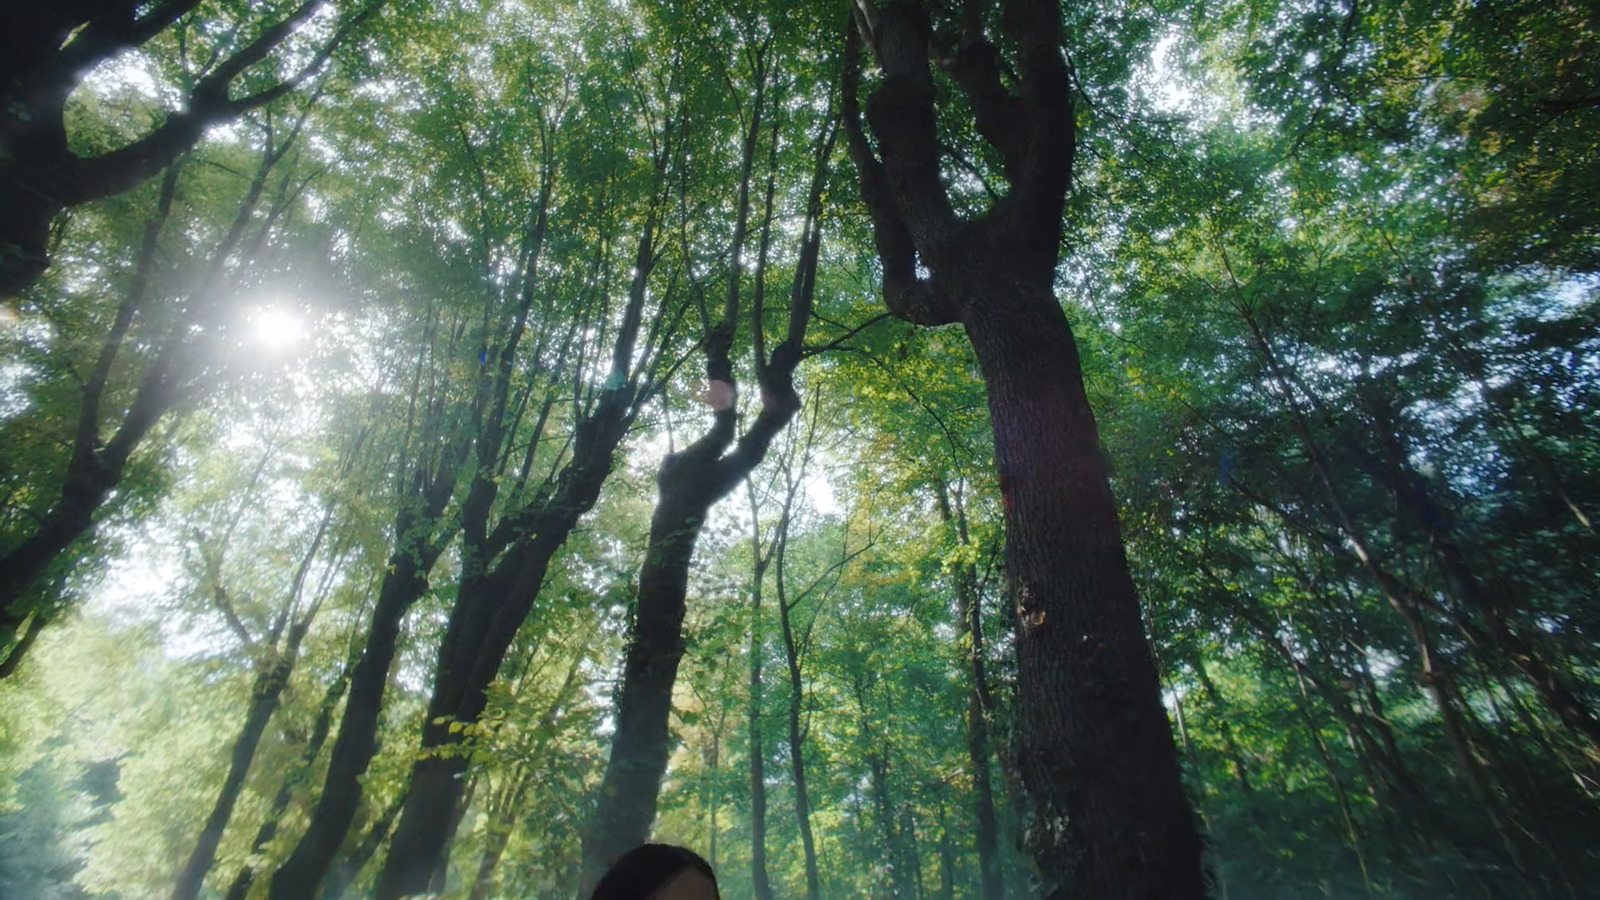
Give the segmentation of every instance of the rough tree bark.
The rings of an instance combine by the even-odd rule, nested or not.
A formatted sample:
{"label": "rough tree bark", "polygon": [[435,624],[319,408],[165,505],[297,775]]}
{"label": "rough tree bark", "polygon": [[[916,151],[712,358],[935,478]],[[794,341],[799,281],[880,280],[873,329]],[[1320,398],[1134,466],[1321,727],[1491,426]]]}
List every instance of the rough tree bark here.
{"label": "rough tree bark", "polygon": [[[703,437],[664,460],[656,478],[659,492],[640,578],[638,600],[618,698],[617,726],[596,809],[585,835],[580,893],[587,893],[615,859],[648,837],[668,756],[672,688],[683,653],[682,631],[689,566],[706,513],[760,463],[773,440],[801,406],[792,378],[801,356],[814,293],[824,181],[836,131],[830,121],[819,138],[785,340],[756,365],[762,408],[748,430],[735,441],[737,411],[730,353],[739,312],[739,266],[745,203],[741,202],[731,265],[729,290],[720,323],[706,336],[707,376],[713,386],[713,425]],[[759,128],[759,116],[753,114],[746,140],[740,198],[747,200],[749,166]],[[761,330],[760,304],[752,304],[752,329]],[[717,406],[717,382],[727,387],[725,402]]]}
{"label": "rough tree bark", "polygon": [[[1001,158],[1009,191],[979,217],[958,218],[941,179],[930,42],[936,37],[922,5],[896,0],[881,9],[859,0],[847,47],[846,122],[862,194],[873,220],[886,308],[904,320],[923,325],[961,324],[977,354],[986,384],[1007,533],[1007,570],[1017,607],[1019,766],[1032,809],[1024,844],[1034,859],[1040,896],[1200,898],[1205,893],[1200,842],[1180,780],[1177,756],[1146,642],[1093,414],[1087,401],[1076,343],[1052,288],[1076,144],[1072,77],[1061,51],[1060,4],[1055,0],[1006,0],[1000,18],[1016,56],[1007,64],[985,34],[985,4],[966,0],[950,75],[968,100],[977,130]],[[869,43],[884,74],[865,111],[877,148],[868,141],[856,98],[861,39]],[[1004,87],[1004,69],[1016,71],[1015,92]]]}
{"label": "rough tree bark", "polygon": [[12,4],[0,20],[0,298],[13,295],[33,284],[48,266],[48,233],[51,220],[66,208],[127,191],[157,173],[194,145],[210,126],[233,119],[287,95],[316,74],[350,33],[381,7],[383,0],[373,0],[348,17],[296,72],[269,87],[238,97],[230,96],[233,85],[246,71],[264,63],[278,46],[321,9],[328,0],[306,0],[277,21],[264,26],[243,47],[199,74],[179,111],[169,112],[163,123],[133,142],[93,158],[80,157],[70,149],[64,120],[67,100],[91,69],[117,55],[142,46],[199,5],[198,0],[165,0],[148,4],[127,0],[68,0],[62,3]]}

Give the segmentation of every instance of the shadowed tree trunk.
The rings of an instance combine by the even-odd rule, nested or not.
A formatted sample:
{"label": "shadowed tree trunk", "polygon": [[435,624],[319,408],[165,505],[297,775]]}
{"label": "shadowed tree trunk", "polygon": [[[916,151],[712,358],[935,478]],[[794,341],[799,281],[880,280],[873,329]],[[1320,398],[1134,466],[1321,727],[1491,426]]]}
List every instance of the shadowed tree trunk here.
{"label": "shadowed tree trunk", "polygon": [[[424,417],[416,439],[419,459],[403,461],[397,475],[399,502],[394,529],[394,546],[383,574],[364,647],[350,678],[349,694],[321,792],[306,830],[287,859],[274,873],[267,895],[272,900],[299,900],[316,895],[358,811],[363,789],[361,780],[378,748],[377,734],[384,695],[406,612],[428,591],[430,570],[454,537],[457,525],[444,521],[442,514],[455,492],[457,473],[470,447],[463,438],[447,442],[444,436],[465,431],[446,419],[443,397],[449,386],[434,384],[435,397],[423,397],[419,391],[429,360],[428,347],[418,353],[412,387],[412,416],[421,407]],[[430,342],[438,322],[430,315],[424,344]]]}
{"label": "shadowed tree trunk", "polygon": [[775,582],[789,686],[787,731],[796,816],[802,842],[806,876],[806,895],[809,900],[818,900],[821,891],[819,866],[811,819],[810,799],[807,786],[804,750],[804,729],[802,720],[805,692],[800,658],[801,648],[793,627],[791,614],[804,595],[790,602],[785,585],[786,553],[792,506],[804,479],[803,468],[801,478],[791,479],[777,538]]}
{"label": "shadowed tree trunk", "polygon": [[274,874],[268,895],[273,900],[295,900],[316,895],[356,814],[363,790],[361,779],[377,750],[377,734],[383,697],[406,611],[428,590],[428,573],[454,533],[448,526],[435,535],[438,515],[453,486],[452,466],[439,469],[439,477],[426,496],[428,516],[418,516],[403,512],[398,518],[399,543],[390,558],[369,629],[367,643],[351,677],[349,697],[331,755],[324,786],[307,829],[287,860]]}
{"label": "shadowed tree trunk", "polygon": [[342,900],[351,885],[389,837],[390,831],[405,801],[405,794],[394,799],[346,856],[333,865],[325,880],[319,900]]}
{"label": "shadowed tree trunk", "polygon": [[132,142],[92,158],[81,157],[70,149],[64,114],[68,98],[92,68],[143,45],[201,4],[194,0],[143,3],[132,0],[68,0],[62,3],[11,4],[0,26],[0,297],[12,296],[34,283],[48,265],[47,245],[50,221],[65,209],[130,190],[188,151],[208,128],[264,106],[292,92],[321,70],[350,33],[381,7],[383,0],[371,0],[350,16],[288,78],[235,98],[231,91],[247,70],[255,69],[326,4],[327,0],[305,0],[277,21],[260,28],[247,44],[198,75],[178,111],[168,112],[162,124]]}
{"label": "shadowed tree trunk", "polygon": [[[929,44],[936,37],[923,6],[900,0],[878,9],[868,0],[858,0],[847,49],[846,123],[863,198],[872,217],[886,307],[900,318],[921,325],[962,324],[978,358],[986,386],[1007,534],[1007,566],[1018,613],[1018,764],[1032,809],[1026,843],[1035,863],[1040,896],[1200,898],[1205,892],[1200,843],[1186,799],[1154,664],[1149,656],[1094,417],[1087,401],[1077,347],[1053,288],[1075,147],[1073,81],[1061,51],[1060,6],[1056,0],[1007,0],[1000,16],[1015,59],[1006,62],[985,35],[985,3],[964,2],[951,74],[970,105],[976,130],[998,152],[1010,190],[979,217],[958,218],[943,184]],[[868,141],[856,98],[861,37],[869,43],[884,74],[865,111],[877,148]],[[1016,72],[1015,92],[1006,88],[1001,69]]]}
{"label": "shadowed tree trunk", "polygon": [[[765,70],[757,54],[757,97],[745,139],[738,216],[730,259],[730,283],[720,323],[706,335],[707,376],[712,385],[713,425],[698,441],[664,459],[657,476],[659,494],[639,581],[639,596],[618,697],[617,726],[596,809],[585,835],[580,893],[587,893],[614,860],[648,837],[668,756],[671,696],[683,650],[682,623],[685,614],[688,571],[698,536],[708,511],[759,464],[773,440],[800,407],[792,376],[801,358],[815,287],[823,187],[836,131],[830,121],[819,136],[785,338],[767,359],[759,359],[761,343],[756,341],[761,410],[747,432],[735,441],[737,409],[730,355],[739,314],[739,272],[751,165],[757,140]],[[752,331],[760,333],[762,320],[760,302],[752,303]]]}

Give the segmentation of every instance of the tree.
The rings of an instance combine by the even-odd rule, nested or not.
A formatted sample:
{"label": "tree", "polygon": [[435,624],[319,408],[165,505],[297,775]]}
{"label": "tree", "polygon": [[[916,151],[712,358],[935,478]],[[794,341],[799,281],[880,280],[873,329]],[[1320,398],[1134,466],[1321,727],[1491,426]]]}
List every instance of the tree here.
{"label": "tree", "polygon": [[[224,343],[215,336],[229,324],[225,299],[243,285],[227,283],[245,269],[264,282],[271,270],[264,263],[276,230],[284,226],[309,179],[286,165],[275,186],[270,181],[299,139],[310,112],[308,104],[283,133],[270,111],[261,116],[261,155],[226,228],[207,258],[198,258],[176,273],[155,271],[161,240],[169,221],[180,180],[180,165],[168,167],[154,210],[145,224],[137,258],[87,377],[79,388],[65,471],[35,474],[30,480],[36,492],[51,480],[49,505],[35,516],[35,526],[14,538],[0,564],[0,639],[16,645],[9,650],[8,669],[28,650],[33,636],[57,614],[61,598],[46,577],[71,546],[90,531],[107,500],[120,485],[134,455],[154,427],[180,403],[203,395],[237,372],[223,360]],[[131,398],[113,378],[124,375],[129,347],[137,339],[155,351],[133,362],[140,369]],[[126,402],[119,415],[112,412],[115,399]]]}
{"label": "tree", "polygon": [[[65,209],[126,191],[170,166],[210,128],[262,108],[295,90],[320,72],[338,47],[382,5],[379,0],[345,15],[322,41],[311,45],[308,57],[275,67],[284,71],[267,73],[274,53],[326,6],[326,0],[305,0],[247,31],[240,21],[215,44],[199,19],[184,17],[201,4],[196,0],[169,0],[151,5],[121,0],[76,0],[65,4],[19,8],[6,16],[5,63],[0,71],[0,217],[0,297],[12,296],[35,282],[47,266],[50,222]],[[186,98],[181,110],[166,113],[159,125],[122,145],[85,156],[70,142],[66,124],[69,99],[92,69],[170,32],[179,42],[181,63],[172,74]],[[197,42],[192,63],[187,54],[189,41]],[[235,87],[245,87],[242,96],[232,96]]]}
{"label": "tree", "polygon": [[745,128],[726,297],[718,324],[705,331],[704,342],[713,425],[701,438],[664,459],[657,477],[659,497],[639,578],[639,595],[618,703],[618,726],[594,818],[585,841],[584,889],[593,885],[616,858],[647,837],[667,759],[668,721],[678,665],[683,655],[681,631],[686,605],[688,573],[699,531],[711,506],[726,496],[760,464],[773,440],[800,408],[794,380],[813,306],[820,246],[823,192],[836,129],[831,118],[825,119],[814,142],[814,160],[785,336],[768,357],[764,350],[763,282],[769,230],[764,226],[750,324],[761,409],[748,429],[735,439],[738,410],[731,352],[741,311],[741,269],[747,225],[749,189],[764,112],[769,42],[748,50],[755,88]]}
{"label": "tree", "polygon": [[[930,43],[941,37],[920,4],[860,5],[849,38],[845,111],[850,150],[872,220],[886,307],[899,318],[925,326],[961,323],[983,367],[1007,527],[1007,567],[1018,612],[1019,768],[1033,808],[1028,840],[1046,896],[1202,896],[1200,842],[1193,825],[1119,532],[1117,511],[1073,336],[1053,291],[1063,205],[1075,163],[1073,85],[1060,49],[1060,5],[1042,0],[1012,0],[1003,8],[1004,33],[1016,46],[1016,92],[1004,87],[1000,51],[986,38],[984,5],[964,3],[951,73],[972,108],[976,129],[999,156],[1010,190],[978,218],[958,218],[941,178]],[[884,73],[866,108],[877,150],[868,142],[856,96],[859,44],[869,44]]]}
{"label": "tree", "polygon": [[[678,296],[668,289],[647,318],[648,282],[657,260],[656,228],[678,125],[669,117],[663,125],[625,305],[616,325],[603,380],[583,384],[583,375],[598,374],[580,359],[570,457],[558,456],[561,466],[536,487],[512,495],[493,528],[488,523],[500,482],[494,465],[507,459],[502,447],[512,363],[534,294],[531,281],[521,289],[522,304],[498,355],[497,373],[480,381],[485,393],[475,404],[488,428],[476,442],[477,471],[463,505],[464,575],[439,652],[433,693],[423,731],[424,754],[412,771],[411,787],[376,889],[380,898],[402,897],[426,888],[449,841],[448,812],[459,801],[467,758],[457,751],[464,729],[478,721],[510,644],[538,598],[553,559],[583,515],[591,509],[614,465],[613,455],[643,407],[656,392]],[[554,384],[543,407],[547,415],[563,385]],[[523,276],[531,280],[536,272],[529,264]],[[543,211],[533,228],[543,227]]]}

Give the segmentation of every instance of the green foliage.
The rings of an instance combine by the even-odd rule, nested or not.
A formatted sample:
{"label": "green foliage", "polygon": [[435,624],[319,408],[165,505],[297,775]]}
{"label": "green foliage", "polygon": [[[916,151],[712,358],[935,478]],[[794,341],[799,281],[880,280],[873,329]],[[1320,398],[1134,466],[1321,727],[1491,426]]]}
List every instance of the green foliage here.
{"label": "green foliage", "polygon": [[[244,864],[269,874],[303,832],[329,753],[306,754],[317,721],[365,641],[373,596],[426,482],[453,473],[434,532],[445,548],[404,628],[346,862],[405,790],[443,633],[472,559],[455,540],[474,478],[491,482],[489,523],[534,497],[570,455],[581,410],[605,389],[639,235],[652,222],[659,257],[649,287],[665,375],[619,451],[602,497],[557,557],[477,722],[449,722],[470,783],[442,896],[468,898],[487,859],[483,897],[570,896],[577,883],[580,835],[606,762],[614,689],[662,455],[701,434],[710,416],[693,369],[728,275],[737,164],[761,45],[772,68],[742,279],[750,303],[767,166],[776,187],[763,287],[765,346],[781,341],[812,149],[836,78],[842,14],[828,5],[575,2],[392,4],[367,42],[346,48],[315,102],[303,92],[212,132],[183,162],[149,286],[108,377],[99,442],[108,440],[175,327],[191,342],[184,395],[135,453],[94,529],[65,553],[28,608],[54,621],[0,691],[0,896],[164,896],[215,798],[274,622],[322,598],[206,883],[219,896]],[[1582,724],[1600,705],[1595,517],[1600,514],[1600,311],[1594,18],[1582,5],[1216,1],[1068,10],[1082,137],[1058,286],[1079,340],[1187,783],[1206,832],[1219,895],[1237,897],[1581,896],[1600,874],[1600,742]],[[698,544],[657,834],[714,856],[726,897],[751,897],[750,715],[763,731],[768,869],[778,896],[800,896],[807,883],[786,723],[791,699],[802,712],[801,752],[826,896],[978,896],[976,787],[965,730],[972,671],[957,596],[970,573],[982,622],[993,793],[1009,890],[1029,890],[1018,838],[1027,804],[1012,764],[1012,613],[1003,581],[1005,511],[993,481],[983,374],[958,328],[919,330],[881,316],[871,237],[842,153],[829,174],[816,314],[798,386],[808,406],[743,493],[712,510]],[[20,544],[61,494],[87,379],[133,285],[158,183],[75,210],[59,227],[51,271],[0,318],[0,550]],[[186,85],[199,58],[248,36],[246,3],[208,3],[123,65],[149,73],[157,93]],[[72,97],[70,134],[83,151],[118,145],[154,122],[163,97],[102,71]],[[957,204],[988,205],[999,164],[955,104],[944,133],[945,175]],[[522,301],[518,276],[544,189],[549,221],[504,411],[480,400]],[[270,132],[280,140],[304,112],[299,141],[271,170],[242,247],[222,248]],[[747,325],[732,350],[747,425],[759,400]],[[269,347],[251,318],[270,306],[298,319],[300,338]],[[782,533],[784,566],[765,556],[760,614],[752,614],[753,553],[769,554]],[[796,642],[796,699],[777,607],[780,577]],[[492,460],[469,453],[489,423],[506,434]],[[753,629],[765,668],[759,705],[749,690]],[[302,594],[292,584],[324,521]],[[350,896],[368,889],[377,865],[355,871]],[[278,835],[257,849],[255,831],[275,815]]]}

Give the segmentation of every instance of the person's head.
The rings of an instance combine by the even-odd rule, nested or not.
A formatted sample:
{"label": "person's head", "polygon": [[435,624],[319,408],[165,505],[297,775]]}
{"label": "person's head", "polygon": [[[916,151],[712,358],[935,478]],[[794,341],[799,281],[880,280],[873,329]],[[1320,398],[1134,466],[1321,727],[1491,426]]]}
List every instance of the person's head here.
{"label": "person's head", "polygon": [[611,866],[596,885],[590,900],[720,900],[714,871],[708,862],[693,851],[678,846],[662,844],[644,844],[626,853]]}

